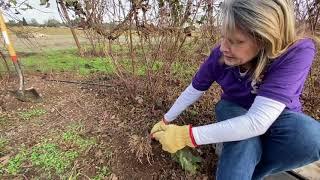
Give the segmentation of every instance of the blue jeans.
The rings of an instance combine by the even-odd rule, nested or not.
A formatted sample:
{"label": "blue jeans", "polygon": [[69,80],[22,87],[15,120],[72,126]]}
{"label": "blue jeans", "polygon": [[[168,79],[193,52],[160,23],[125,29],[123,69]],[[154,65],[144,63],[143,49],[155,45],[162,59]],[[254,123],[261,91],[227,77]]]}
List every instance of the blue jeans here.
{"label": "blue jeans", "polygon": [[[216,180],[259,180],[268,175],[300,167],[307,164],[311,163],[320,159],[320,123],[312,118],[302,113],[300,113],[284,110],[275,122],[271,126],[265,134],[255,137],[240,141],[227,142],[223,143],[223,147],[216,172]],[[216,104],[216,117],[217,121],[222,121],[245,114],[247,110],[231,102],[222,100]]]}

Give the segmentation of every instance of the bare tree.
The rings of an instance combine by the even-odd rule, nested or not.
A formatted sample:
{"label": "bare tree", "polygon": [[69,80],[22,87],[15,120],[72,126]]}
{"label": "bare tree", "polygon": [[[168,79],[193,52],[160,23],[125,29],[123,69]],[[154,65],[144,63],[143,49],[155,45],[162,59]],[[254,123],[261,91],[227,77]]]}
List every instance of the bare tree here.
{"label": "bare tree", "polygon": [[68,24],[74,39],[78,49],[80,55],[83,56],[83,54],[81,46],[79,40],[75,31],[71,24],[71,21],[68,13],[67,10],[65,3],[63,0],[56,0],[56,4],[57,2],[59,12],[61,13],[62,10],[63,16],[65,19],[67,24]]}

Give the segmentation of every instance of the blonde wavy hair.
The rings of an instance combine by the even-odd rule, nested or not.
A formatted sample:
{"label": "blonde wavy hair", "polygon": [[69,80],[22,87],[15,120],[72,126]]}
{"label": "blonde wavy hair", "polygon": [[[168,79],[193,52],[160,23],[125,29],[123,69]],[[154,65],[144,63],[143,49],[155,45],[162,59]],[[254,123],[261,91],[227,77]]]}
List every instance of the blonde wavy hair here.
{"label": "blonde wavy hair", "polygon": [[234,33],[235,28],[239,28],[250,34],[259,44],[261,48],[255,64],[250,70],[252,73],[252,80],[261,81],[261,77],[265,68],[268,63],[283,53],[292,44],[299,39],[299,38],[296,32],[294,10],[292,0],[225,0],[221,5],[222,20],[221,18],[221,29],[226,35]]}

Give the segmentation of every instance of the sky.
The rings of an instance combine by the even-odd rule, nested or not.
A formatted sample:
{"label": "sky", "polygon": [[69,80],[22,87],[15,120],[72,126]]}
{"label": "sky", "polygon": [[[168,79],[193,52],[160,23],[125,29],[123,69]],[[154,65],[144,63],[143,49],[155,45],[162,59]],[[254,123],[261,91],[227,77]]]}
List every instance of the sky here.
{"label": "sky", "polygon": [[[61,19],[58,11],[57,8],[56,0],[49,0],[50,5],[47,9],[45,6],[40,6],[40,0],[29,0],[25,1],[27,2],[35,9],[29,9],[25,11],[21,10],[18,11],[22,14],[20,15],[13,15],[16,17],[9,17],[8,14],[4,13],[5,18],[6,20],[16,18],[22,19],[23,16],[28,22],[33,18],[37,20],[37,22],[42,23],[49,19],[56,19],[60,21],[61,21]],[[18,4],[26,0],[17,0]],[[12,12],[14,12],[13,8],[12,10],[11,8]],[[14,13],[9,13],[12,14]]]}

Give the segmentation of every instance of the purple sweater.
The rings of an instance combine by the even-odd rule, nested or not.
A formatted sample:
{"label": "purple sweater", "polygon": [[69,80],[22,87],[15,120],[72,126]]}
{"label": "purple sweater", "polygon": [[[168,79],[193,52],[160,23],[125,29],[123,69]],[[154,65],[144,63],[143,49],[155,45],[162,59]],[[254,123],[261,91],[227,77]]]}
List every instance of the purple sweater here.
{"label": "purple sweater", "polygon": [[223,54],[220,50],[220,46],[213,49],[210,55],[200,68],[192,80],[192,84],[195,89],[202,91],[209,89],[213,82],[217,82],[223,90],[223,93],[221,99],[227,100],[235,103],[247,109],[249,109],[257,95],[262,96],[284,103],[289,110],[299,112],[301,111],[301,104],[299,99],[303,89],[304,84],[315,56],[316,50],[314,43],[311,39],[303,39],[298,41],[290,47],[288,49],[285,53],[273,60],[271,64],[267,68],[261,83],[257,84],[253,83],[249,76],[250,75],[240,76],[239,69],[238,67],[231,67],[219,62],[219,60]]}

